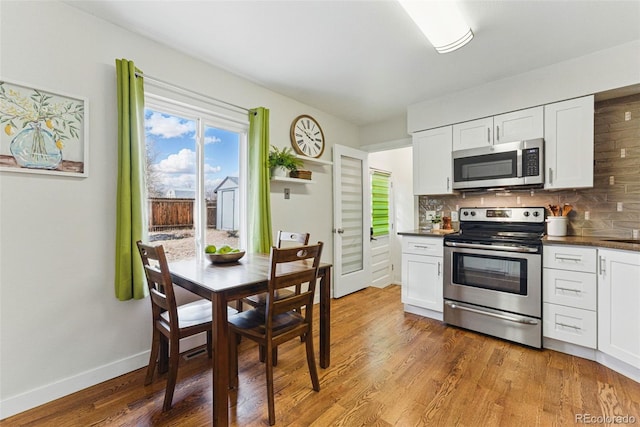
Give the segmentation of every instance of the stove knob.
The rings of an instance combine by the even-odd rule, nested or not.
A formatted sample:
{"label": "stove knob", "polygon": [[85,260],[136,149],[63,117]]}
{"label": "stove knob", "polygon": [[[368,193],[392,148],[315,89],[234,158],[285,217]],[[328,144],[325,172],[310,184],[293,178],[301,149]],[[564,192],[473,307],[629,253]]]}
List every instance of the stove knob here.
{"label": "stove knob", "polygon": [[525,217],[529,217],[530,214],[529,211],[525,211],[524,214]]}
{"label": "stove knob", "polygon": [[475,211],[471,211],[470,215],[471,213],[471,216],[475,216],[476,214],[476,212]]}
{"label": "stove knob", "polygon": [[468,211],[464,211],[463,214],[465,217],[469,215],[469,212]]}
{"label": "stove knob", "polygon": [[540,212],[536,211],[534,211],[533,214],[534,217],[538,217],[540,214]]}

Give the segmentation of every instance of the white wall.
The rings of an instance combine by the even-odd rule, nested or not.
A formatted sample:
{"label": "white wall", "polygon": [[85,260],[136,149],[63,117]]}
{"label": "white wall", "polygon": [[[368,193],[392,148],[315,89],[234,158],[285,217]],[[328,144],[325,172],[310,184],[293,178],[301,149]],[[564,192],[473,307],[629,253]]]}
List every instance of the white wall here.
{"label": "white wall", "polygon": [[[247,81],[95,18],[59,2],[4,2],[0,3],[0,78],[23,83],[36,87],[89,98],[89,150],[88,177],[84,179],[34,174],[0,172],[0,419],[145,365],[151,338],[149,300],[120,302],[114,296],[114,250],[117,156],[117,130],[115,58],[128,58],[148,74],[247,108],[265,106],[271,111],[270,140],[276,146],[289,146],[289,126],[294,117],[304,113],[313,115],[323,127],[328,144],[323,159],[331,159],[331,146],[336,143],[357,147],[358,129],[347,122],[274,93]],[[272,194],[274,228],[309,230],[313,240],[322,240],[327,243],[323,259],[332,260],[332,226],[331,167],[313,167],[315,185],[291,186],[292,198],[284,200],[276,184]]]}
{"label": "white wall", "polygon": [[633,85],[640,83],[640,40],[605,50],[504,79],[409,106],[407,112],[407,128],[409,133],[531,107]]}
{"label": "white wall", "polygon": [[400,231],[414,230],[414,215],[416,198],[413,194],[413,177],[412,146],[407,147],[370,153],[368,158],[369,166],[391,172],[393,186],[394,224],[394,229],[390,236],[391,260],[394,267],[393,274],[393,283],[401,284],[401,236],[395,234]]}

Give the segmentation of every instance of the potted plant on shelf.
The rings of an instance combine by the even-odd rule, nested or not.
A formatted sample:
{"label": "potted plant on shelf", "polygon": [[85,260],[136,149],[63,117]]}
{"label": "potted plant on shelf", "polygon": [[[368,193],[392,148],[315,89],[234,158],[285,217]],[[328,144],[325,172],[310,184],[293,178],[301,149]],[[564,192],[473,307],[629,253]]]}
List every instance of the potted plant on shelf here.
{"label": "potted plant on shelf", "polygon": [[272,145],[269,155],[269,167],[271,172],[271,176],[289,176],[290,171],[294,171],[304,163],[295,155],[290,148],[286,147],[281,150],[277,147]]}

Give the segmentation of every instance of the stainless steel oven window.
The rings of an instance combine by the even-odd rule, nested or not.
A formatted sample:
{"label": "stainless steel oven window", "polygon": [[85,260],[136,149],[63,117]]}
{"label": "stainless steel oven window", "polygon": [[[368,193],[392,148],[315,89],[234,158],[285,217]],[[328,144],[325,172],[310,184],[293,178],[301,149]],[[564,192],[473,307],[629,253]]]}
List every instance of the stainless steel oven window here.
{"label": "stainless steel oven window", "polygon": [[528,276],[526,259],[461,253],[453,253],[453,264],[452,275],[453,283],[460,285],[478,288],[487,289],[510,293],[520,295],[527,295],[527,278]]}

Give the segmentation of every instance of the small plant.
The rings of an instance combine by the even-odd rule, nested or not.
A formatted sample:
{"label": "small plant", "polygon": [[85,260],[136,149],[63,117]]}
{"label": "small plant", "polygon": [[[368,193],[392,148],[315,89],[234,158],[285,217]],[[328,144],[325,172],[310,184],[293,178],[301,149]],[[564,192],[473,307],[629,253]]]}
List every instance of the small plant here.
{"label": "small plant", "polygon": [[442,220],[440,214],[436,214],[431,220],[432,223],[435,224],[439,224]]}
{"label": "small plant", "polygon": [[269,154],[269,168],[273,170],[273,169],[277,167],[281,167],[290,171],[294,171],[303,164],[301,159],[297,158],[290,148],[286,147],[280,150],[275,146],[271,145],[272,148]]}

